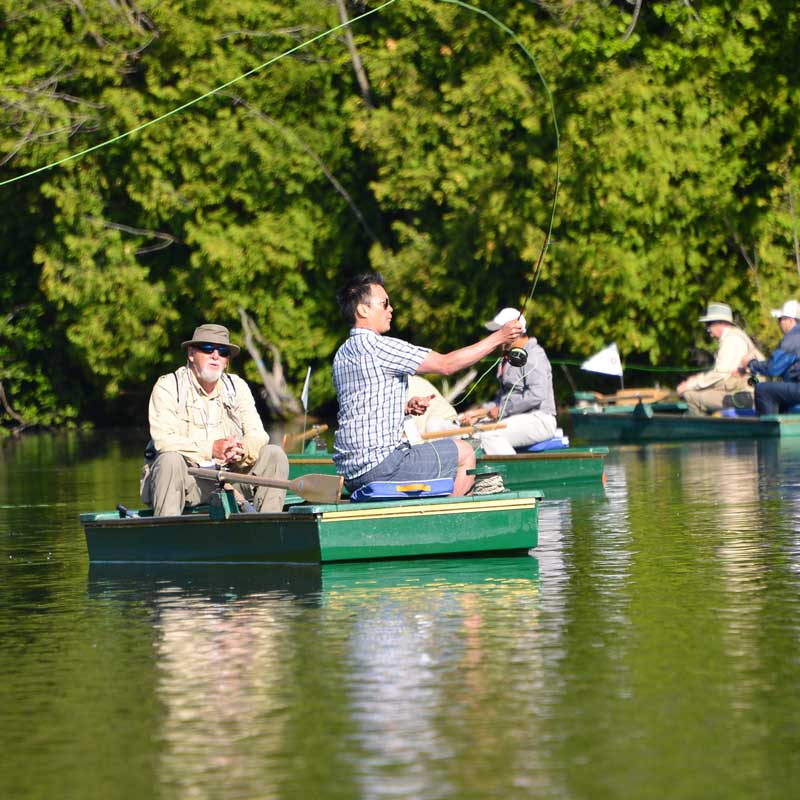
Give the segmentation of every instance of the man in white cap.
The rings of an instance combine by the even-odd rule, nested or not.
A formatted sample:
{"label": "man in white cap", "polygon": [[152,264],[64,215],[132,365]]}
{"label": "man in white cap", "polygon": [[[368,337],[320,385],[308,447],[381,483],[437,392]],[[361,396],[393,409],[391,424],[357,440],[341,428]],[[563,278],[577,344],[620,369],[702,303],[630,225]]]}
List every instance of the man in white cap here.
{"label": "man in white cap", "polygon": [[381,274],[368,271],[355,276],[336,293],[343,314],[351,326],[348,338],[336,352],[333,364],[333,381],[339,402],[338,427],[335,435],[333,461],[351,493],[369,482],[453,478],[453,495],[460,496],[470,490],[475,478],[466,472],[475,466],[475,452],[467,442],[445,439],[412,446],[402,440],[406,415],[420,415],[429,407],[431,396],[407,396],[408,376],[418,373],[449,375],[473,365],[499,347],[508,346],[519,337],[522,329],[518,321],[509,321],[499,329],[475,343],[444,354],[386,335],[390,329],[393,311]]}
{"label": "man in white cap", "polygon": [[[719,348],[713,368],[684,380],[675,389],[687,404],[689,415],[703,416],[722,410],[727,399],[737,394],[738,404],[752,405],[752,388],[738,370],[744,360],[764,358],[745,332],[734,325],[731,306],[718,302],[710,302],[705,314],[698,319],[705,324],[707,332],[719,342]],[[741,399],[742,393],[749,394],[749,398]]]}
{"label": "man in white cap", "polygon": [[522,334],[512,345],[512,349],[521,349],[526,355],[526,363],[516,366],[505,356],[498,367],[497,375],[499,390],[494,403],[482,408],[469,410],[462,415],[462,422],[470,424],[482,418],[505,422],[506,428],[485,432],[480,435],[481,446],[487,455],[513,455],[517,450],[553,438],[556,432],[557,422],[550,362],[544,350],[533,336],[528,336],[525,317],[516,308],[503,308],[484,326],[490,330],[497,330],[510,321],[518,320],[522,328]]}
{"label": "man in white cap", "polygon": [[[207,501],[216,483],[190,476],[187,466],[220,467],[257,476],[287,480],[289,468],[287,456],[281,448],[268,444],[269,439],[256,408],[252,392],[244,380],[226,372],[229,360],[240,352],[240,348],[230,342],[228,328],[214,324],[204,324],[197,327],[192,338],[181,345],[187,356],[187,363],[176,371],[160,377],[153,388],[149,403],[149,423],[151,440],[148,446],[141,484],[142,501],[153,507],[154,516],[178,516],[186,506],[195,506]],[[282,510],[286,490],[259,486],[254,493],[247,485],[236,490],[260,512],[277,512]]]}
{"label": "man in white cap", "polygon": [[800,316],[800,308],[796,300],[787,300],[781,309],[771,310],[772,316],[776,318],[783,335],[781,341],[768,360],[743,359],[740,372],[766,376],[775,380],[758,383],[755,388],[755,402],[756,410],[759,415],[775,414],[788,411],[792,406],[800,404],[800,327],[797,323]]}

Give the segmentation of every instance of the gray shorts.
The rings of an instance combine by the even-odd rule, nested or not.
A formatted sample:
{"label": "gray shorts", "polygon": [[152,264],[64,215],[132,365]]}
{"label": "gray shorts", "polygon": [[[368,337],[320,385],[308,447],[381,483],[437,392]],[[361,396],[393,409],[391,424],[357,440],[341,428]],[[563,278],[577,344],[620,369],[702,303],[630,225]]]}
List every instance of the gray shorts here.
{"label": "gray shorts", "polygon": [[452,439],[444,439],[439,441],[410,446],[404,445],[394,451],[382,462],[370,471],[344,482],[350,492],[368,483],[376,481],[403,481],[442,478],[454,478],[457,472],[458,460],[458,447]]}

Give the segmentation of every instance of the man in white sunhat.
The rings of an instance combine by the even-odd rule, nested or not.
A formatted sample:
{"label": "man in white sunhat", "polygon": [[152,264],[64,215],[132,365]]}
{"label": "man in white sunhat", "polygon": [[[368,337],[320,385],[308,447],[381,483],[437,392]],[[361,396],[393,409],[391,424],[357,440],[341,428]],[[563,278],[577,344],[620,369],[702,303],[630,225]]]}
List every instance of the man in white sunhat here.
{"label": "man in white sunhat", "polygon": [[484,326],[489,330],[497,330],[510,321],[518,320],[522,328],[521,336],[512,344],[512,348],[520,348],[527,354],[527,362],[520,366],[515,366],[505,357],[498,367],[497,375],[499,389],[494,402],[486,406],[464,412],[461,419],[464,424],[471,424],[481,419],[505,422],[506,428],[480,433],[481,447],[487,455],[515,454],[515,448],[523,448],[554,438],[557,426],[551,366],[545,351],[538,343],[536,338],[528,335],[525,317],[516,308],[503,308]]}
{"label": "man in white sunhat", "polygon": [[335,435],[333,461],[351,492],[370,482],[453,478],[455,496],[463,495],[471,489],[475,478],[466,472],[475,466],[475,451],[467,442],[444,439],[411,446],[403,438],[405,415],[421,415],[430,405],[431,396],[407,397],[408,376],[418,373],[449,375],[473,365],[499,347],[507,347],[520,336],[522,328],[518,321],[510,321],[494,332],[473,344],[444,354],[385,335],[390,330],[393,312],[381,274],[369,271],[353,277],[336,295],[344,316],[351,326],[348,339],[337,349],[333,364],[333,381],[339,402],[338,427]]}
{"label": "man in white sunhat", "polygon": [[419,433],[434,433],[459,428],[458,411],[448,402],[434,384],[419,375],[409,375],[408,380],[407,395],[408,399],[415,397],[428,397],[430,401],[424,413],[413,418]]}
{"label": "man in white sunhat", "polygon": [[713,368],[682,381],[675,389],[687,404],[689,415],[702,416],[722,410],[726,402],[734,404],[733,394],[737,405],[752,407],[752,388],[745,377],[739,373],[739,367],[744,360],[763,359],[763,356],[745,332],[734,325],[731,306],[720,302],[710,302],[705,314],[699,318],[711,336],[719,341],[719,348]]}
{"label": "man in white sunhat", "polygon": [[787,300],[781,309],[771,311],[773,317],[777,318],[783,336],[777,348],[773,351],[768,360],[762,360],[743,358],[740,373],[766,376],[774,380],[759,382],[755,388],[755,400],[756,412],[760,415],[775,414],[785,412],[793,406],[800,404],[800,327],[797,323],[800,316],[800,308],[796,300]]}
{"label": "man in white sunhat", "polygon": [[[150,442],[146,453],[141,484],[142,501],[153,508],[155,516],[179,516],[186,507],[205,503],[216,482],[193,478],[187,471],[188,466],[220,467],[257,476],[287,480],[289,468],[287,456],[281,448],[268,444],[269,439],[256,408],[252,392],[244,380],[226,372],[229,360],[240,352],[240,348],[231,342],[228,329],[217,324],[204,324],[197,327],[192,338],[181,345],[187,356],[186,365],[158,379],[151,393],[149,404]],[[277,512],[282,510],[286,490],[259,486],[254,493],[249,486],[242,485],[236,490],[260,512]]]}

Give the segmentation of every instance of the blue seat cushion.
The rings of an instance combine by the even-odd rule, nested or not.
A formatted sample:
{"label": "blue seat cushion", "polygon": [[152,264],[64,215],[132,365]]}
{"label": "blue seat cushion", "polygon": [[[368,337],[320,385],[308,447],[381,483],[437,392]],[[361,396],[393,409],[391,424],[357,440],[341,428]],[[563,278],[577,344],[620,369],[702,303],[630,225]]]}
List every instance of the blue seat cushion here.
{"label": "blue seat cushion", "polygon": [[797,404],[792,406],[788,408],[786,413],[791,413],[793,414],[800,413],[800,404]]}
{"label": "blue seat cushion", "polygon": [[569,446],[569,441],[568,437],[556,437],[543,441],[522,449],[523,452],[538,452],[548,450],[568,448]]}
{"label": "blue seat cushion", "polygon": [[451,477],[416,481],[377,481],[368,483],[355,490],[350,497],[351,502],[378,501],[424,497],[446,496],[452,494],[454,487],[454,481]]}
{"label": "blue seat cushion", "polygon": [[752,408],[747,409],[727,408],[723,408],[719,414],[723,417],[751,417],[756,416],[756,411]]}

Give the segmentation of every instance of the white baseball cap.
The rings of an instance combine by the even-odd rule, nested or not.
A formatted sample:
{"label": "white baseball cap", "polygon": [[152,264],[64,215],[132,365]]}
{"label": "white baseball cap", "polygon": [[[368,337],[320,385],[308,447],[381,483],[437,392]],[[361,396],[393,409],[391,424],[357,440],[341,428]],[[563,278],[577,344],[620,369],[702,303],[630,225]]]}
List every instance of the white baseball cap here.
{"label": "white baseball cap", "polygon": [[772,316],[777,318],[786,317],[796,319],[800,319],[800,306],[796,300],[787,300],[781,309],[773,310],[771,312]]}
{"label": "white baseball cap", "polygon": [[526,322],[525,317],[520,315],[520,311],[514,308],[506,307],[497,313],[492,320],[485,323],[485,327],[491,331],[499,330],[504,325],[509,322],[519,320],[523,333],[526,331]]}

